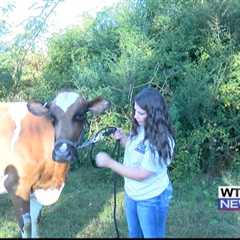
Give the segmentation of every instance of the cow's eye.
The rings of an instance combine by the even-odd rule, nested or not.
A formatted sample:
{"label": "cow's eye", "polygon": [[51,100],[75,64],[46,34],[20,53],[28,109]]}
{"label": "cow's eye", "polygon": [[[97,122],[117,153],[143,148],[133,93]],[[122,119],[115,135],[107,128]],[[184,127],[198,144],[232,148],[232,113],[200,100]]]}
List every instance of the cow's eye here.
{"label": "cow's eye", "polygon": [[77,113],[79,114],[75,114],[73,118],[74,121],[83,121],[85,119],[85,115],[83,114]]}
{"label": "cow's eye", "polygon": [[52,115],[54,114],[49,114],[49,118],[53,125],[55,125],[57,123],[57,119],[56,116]]}

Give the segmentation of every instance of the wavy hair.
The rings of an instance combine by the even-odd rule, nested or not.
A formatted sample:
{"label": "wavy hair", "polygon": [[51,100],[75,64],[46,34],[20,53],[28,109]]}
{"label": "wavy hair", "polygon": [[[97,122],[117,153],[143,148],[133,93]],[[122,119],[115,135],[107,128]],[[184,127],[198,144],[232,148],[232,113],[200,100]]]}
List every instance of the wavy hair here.
{"label": "wavy hair", "polygon": [[[147,114],[145,125],[144,124],[145,136],[144,141],[147,140],[150,142],[150,146],[155,146],[158,152],[159,156],[163,159],[166,164],[168,160],[172,158],[171,149],[169,141],[169,137],[175,139],[171,126],[169,118],[168,109],[165,101],[163,97],[157,89],[150,87],[146,87],[136,95],[133,102],[132,121],[132,137],[137,135],[138,122],[134,118],[134,103],[136,102]],[[153,153],[155,151],[152,149]]]}

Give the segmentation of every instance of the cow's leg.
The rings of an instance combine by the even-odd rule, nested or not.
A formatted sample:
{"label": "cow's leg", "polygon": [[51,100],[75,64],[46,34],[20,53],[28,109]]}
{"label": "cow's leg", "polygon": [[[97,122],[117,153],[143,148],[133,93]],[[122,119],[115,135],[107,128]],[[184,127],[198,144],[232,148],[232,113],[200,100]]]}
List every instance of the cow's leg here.
{"label": "cow's leg", "polygon": [[39,236],[39,235],[38,218],[41,210],[43,206],[40,204],[34,196],[35,195],[31,195],[30,200],[30,212],[31,216],[32,230],[31,228],[32,234],[32,238],[38,238]]}
{"label": "cow's leg", "polygon": [[31,238],[31,217],[29,212],[28,212],[22,215],[23,224],[23,228],[22,226],[21,231],[22,238]]}
{"label": "cow's leg", "polygon": [[18,224],[20,228],[21,234],[23,238],[30,238],[31,236],[31,222],[30,209],[30,205],[29,201],[24,200],[21,198],[15,195],[15,193],[10,190],[8,191],[9,193],[16,211],[16,213]]}
{"label": "cow's leg", "polygon": [[[19,178],[16,170],[14,166],[9,166],[6,171],[6,173],[8,176],[5,181],[4,184],[10,196],[12,201],[15,208],[18,223],[23,238],[31,237],[31,223],[30,208],[30,204],[28,198],[24,199],[21,197],[17,196],[16,192],[19,187]],[[28,194],[28,192],[26,188],[25,190],[25,196],[29,195]]]}

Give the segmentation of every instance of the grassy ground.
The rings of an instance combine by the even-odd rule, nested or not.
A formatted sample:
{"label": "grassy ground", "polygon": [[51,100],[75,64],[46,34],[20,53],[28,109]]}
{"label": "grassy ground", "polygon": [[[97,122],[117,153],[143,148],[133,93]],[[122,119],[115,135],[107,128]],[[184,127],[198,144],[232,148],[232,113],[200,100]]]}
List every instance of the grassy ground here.
{"label": "grassy ground", "polygon": [[210,178],[204,175],[196,177],[195,179],[187,179],[183,182],[175,183],[175,192],[174,197],[170,211],[168,221],[168,237],[206,238],[236,238],[240,236],[240,211],[230,212],[218,210],[217,204],[218,186],[227,185],[239,185],[240,178],[226,173],[222,178]]}
{"label": "grassy ground", "polygon": [[[73,238],[77,237],[81,238],[100,238],[105,237],[112,238],[116,236],[113,219],[113,189],[112,176],[109,170],[98,169],[94,169],[90,167],[83,167],[70,173],[68,181],[58,202],[52,206],[44,208],[40,224],[40,233],[42,237],[63,238]],[[174,195],[169,212],[167,235],[170,238],[180,238],[184,237],[193,238],[198,237],[203,238],[210,237],[214,238],[233,237],[240,237],[240,232],[239,228],[240,222],[240,216],[239,212],[222,212],[217,209],[217,187],[220,185],[238,185],[240,177],[225,173],[224,177],[211,179],[205,176],[199,176],[193,179],[187,179],[173,183],[174,189]],[[18,230],[12,205],[7,195],[1,195],[0,200],[0,238],[7,237],[18,237]],[[123,211],[123,198],[122,179],[118,176],[117,195],[117,221],[120,234],[120,237],[127,237],[127,231],[126,222]]]}

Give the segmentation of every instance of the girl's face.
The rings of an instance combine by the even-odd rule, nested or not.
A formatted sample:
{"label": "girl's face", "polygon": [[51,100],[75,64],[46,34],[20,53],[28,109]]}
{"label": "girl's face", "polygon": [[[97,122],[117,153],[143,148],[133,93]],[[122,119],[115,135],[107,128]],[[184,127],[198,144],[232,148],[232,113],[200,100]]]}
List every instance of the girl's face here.
{"label": "girl's face", "polygon": [[139,126],[144,126],[147,116],[147,112],[144,110],[135,102],[134,107],[134,118],[137,122]]}

